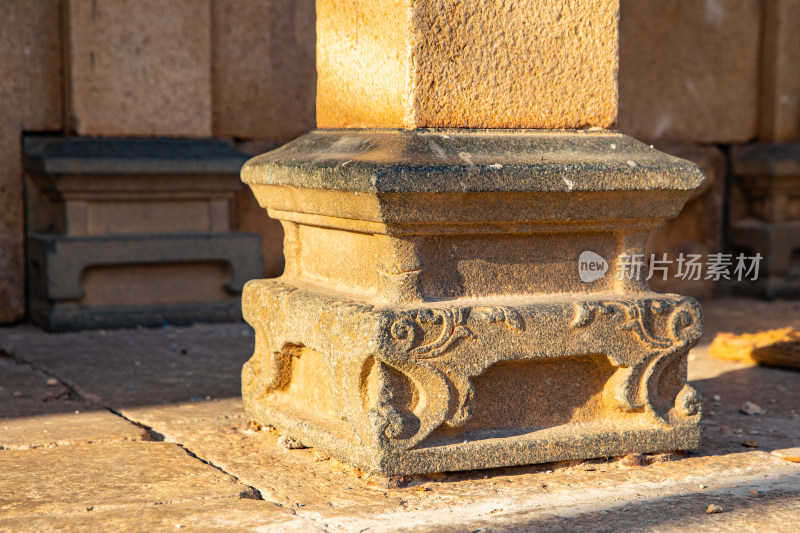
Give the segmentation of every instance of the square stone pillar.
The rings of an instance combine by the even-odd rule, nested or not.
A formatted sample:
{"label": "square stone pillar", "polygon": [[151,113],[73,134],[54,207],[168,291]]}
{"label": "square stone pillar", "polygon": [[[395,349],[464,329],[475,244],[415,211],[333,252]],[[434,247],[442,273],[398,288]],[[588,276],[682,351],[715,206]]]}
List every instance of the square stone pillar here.
{"label": "square stone pillar", "polygon": [[608,128],[616,121],[617,0],[516,3],[512,2],[400,1],[385,2],[318,0],[318,129],[246,164],[241,175],[264,208],[285,227],[286,270],[280,279],[249,281],[243,293],[243,315],[256,331],[255,351],[242,373],[245,410],[252,419],[367,470],[390,475],[490,467],[691,448],[699,445],[699,397],[686,383],[686,354],[702,333],[700,309],[693,299],[650,292],[641,276],[615,274],[617,261],[643,252],[648,232],[676,214],[705,178],[697,165],[661,153]]}

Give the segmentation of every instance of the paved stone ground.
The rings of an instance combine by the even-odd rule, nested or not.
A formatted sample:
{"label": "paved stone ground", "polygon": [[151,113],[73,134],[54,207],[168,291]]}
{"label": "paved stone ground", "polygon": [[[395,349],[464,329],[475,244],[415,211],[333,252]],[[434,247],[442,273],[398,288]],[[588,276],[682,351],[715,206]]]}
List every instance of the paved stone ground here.
{"label": "paved stone ground", "polygon": [[[705,397],[704,439],[702,449],[685,454],[563,463],[411,477],[396,489],[397,480],[372,478],[309,449],[286,450],[277,445],[277,433],[248,425],[238,398],[240,366],[249,356],[253,341],[250,329],[242,324],[49,334],[27,327],[0,328],[0,531],[237,530],[280,531],[647,531],[797,531],[800,518],[800,464],[781,459],[771,451],[800,446],[800,372],[750,366],[709,359],[706,348],[716,331],[741,332],[800,324],[800,303],[718,299],[705,305],[707,335],[690,356],[690,378]],[[739,412],[745,400],[759,404],[767,413],[753,417]],[[710,504],[721,507],[722,513],[707,514]]]}

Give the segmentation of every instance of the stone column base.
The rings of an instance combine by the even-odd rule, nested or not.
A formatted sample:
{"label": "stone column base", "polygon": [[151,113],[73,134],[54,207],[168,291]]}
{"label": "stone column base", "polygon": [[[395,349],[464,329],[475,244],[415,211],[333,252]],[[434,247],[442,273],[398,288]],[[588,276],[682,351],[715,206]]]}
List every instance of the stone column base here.
{"label": "stone column base", "polygon": [[243,369],[243,398],[249,418],[367,470],[390,475],[479,468],[689,448],[699,445],[699,397],[686,382],[686,354],[702,333],[701,311],[693,299],[653,293],[634,271],[618,275],[616,267],[643,255],[648,231],[676,214],[704,178],[698,167],[613,132],[429,130],[423,131],[317,130],[247,163],[242,174],[262,206],[285,226],[286,270],[280,279],[249,281],[243,293],[243,316],[256,330],[255,354]]}
{"label": "stone column base", "polygon": [[613,293],[573,296],[492,298],[454,304],[436,303],[409,307],[375,306],[311,288],[303,288],[269,280],[249,281],[243,296],[245,318],[256,330],[256,351],[243,370],[244,403],[248,416],[364,469],[388,475],[485,468],[573,459],[693,448],[699,445],[699,397],[686,380],[686,353],[702,333],[701,311],[694,299],[651,293],[629,298]]}

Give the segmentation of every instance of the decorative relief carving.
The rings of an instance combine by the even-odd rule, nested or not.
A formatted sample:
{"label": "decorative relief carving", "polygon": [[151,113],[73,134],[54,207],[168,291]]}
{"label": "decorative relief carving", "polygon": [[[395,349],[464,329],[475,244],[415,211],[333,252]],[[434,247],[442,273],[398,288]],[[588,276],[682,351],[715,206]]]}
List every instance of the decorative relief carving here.
{"label": "decorative relief carving", "polygon": [[[390,328],[391,335],[398,343],[397,349],[416,359],[432,359],[440,356],[449,349],[460,339],[476,335],[465,323],[469,316],[474,316],[485,323],[504,323],[512,329],[522,331],[524,327],[520,313],[512,308],[496,306],[490,307],[483,306],[474,308],[464,307],[442,308],[428,308],[405,312],[393,322]],[[420,334],[418,326],[424,327],[429,324],[438,325],[440,331],[433,341],[415,346]]]}
{"label": "decorative relief carving", "polygon": [[[331,375],[331,388],[340,418],[348,421],[358,442],[388,450],[407,450],[415,447],[440,426],[461,427],[471,419],[476,395],[471,379],[499,361],[579,356],[588,353],[604,353],[617,370],[605,387],[606,397],[624,412],[649,413],[656,422],[669,423],[675,418],[696,416],[701,406],[698,394],[685,383],[685,353],[698,338],[702,327],[699,308],[693,300],[669,297],[529,305],[520,309],[506,306],[464,306],[423,308],[398,311],[383,311],[366,304],[330,299],[314,302],[315,313],[287,319],[287,313],[299,313],[294,307],[306,308],[308,293],[274,282],[259,293],[258,307],[256,352],[243,370],[243,386],[256,398],[286,386],[291,375],[291,364],[304,344],[324,355]],[[388,390],[382,364],[400,373],[414,390],[416,400],[411,407],[398,405]],[[365,393],[366,378],[374,364],[378,366],[377,397]],[[566,339],[556,356],[546,340],[557,337]],[[619,337],[630,335],[642,345],[637,350],[631,342]],[[669,381],[670,385],[663,394],[658,385]]]}
{"label": "decorative relief carving", "polygon": [[611,362],[620,366],[606,388],[607,397],[627,412],[650,411],[661,423],[666,423],[669,411],[674,406],[684,416],[692,416],[698,413],[700,406],[699,395],[687,384],[675,399],[660,398],[659,383],[671,378],[664,374],[666,368],[672,368],[673,372],[683,371],[683,375],[672,378],[681,383],[685,382],[685,367],[670,365],[678,358],[684,357],[686,352],[702,333],[702,324],[699,309],[693,300],[642,299],[642,300],[583,301],[574,303],[575,315],[570,325],[573,329],[589,327],[601,316],[616,321],[616,329],[633,332],[649,351],[637,361],[627,364],[610,354]]}

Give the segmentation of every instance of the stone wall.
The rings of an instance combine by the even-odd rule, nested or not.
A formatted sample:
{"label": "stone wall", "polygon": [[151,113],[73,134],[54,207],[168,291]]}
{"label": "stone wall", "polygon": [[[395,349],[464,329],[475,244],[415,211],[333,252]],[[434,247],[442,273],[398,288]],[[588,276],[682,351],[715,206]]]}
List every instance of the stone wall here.
{"label": "stone wall", "polygon": [[0,1],[0,47],[4,51],[0,55],[0,323],[13,322],[24,317],[25,310],[24,287],[24,240],[23,185],[21,165],[21,132],[25,130],[57,130],[62,126],[60,0]]}
{"label": "stone wall", "polygon": [[[92,0],[0,0],[0,41],[4,50],[0,60],[0,323],[14,322],[25,317],[21,132],[58,132],[90,136],[151,136],[212,137],[228,139],[249,154],[275,147],[314,127],[316,86],[315,49],[315,4],[313,0]],[[711,152],[725,158],[728,147],[756,141],[800,143],[800,3],[796,0],[621,0],[618,127],[625,133],[657,145],[681,146],[680,152],[702,164]],[[717,221],[722,220],[730,180],[723,160],[707,195],[707,207],[690,209],[652,242],[675,243],[685,227],[702,226],[708,231],[691,233],[691,238],[710,251],[725,245]],[[280,272],[282,230],[267,219],[247,191],[242,191],[237,212],[237,228],[264,236],[264,266],[270,276]],[[566,7],[591,5],[590,0],[564,2]]]}

